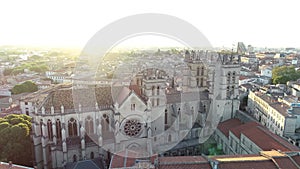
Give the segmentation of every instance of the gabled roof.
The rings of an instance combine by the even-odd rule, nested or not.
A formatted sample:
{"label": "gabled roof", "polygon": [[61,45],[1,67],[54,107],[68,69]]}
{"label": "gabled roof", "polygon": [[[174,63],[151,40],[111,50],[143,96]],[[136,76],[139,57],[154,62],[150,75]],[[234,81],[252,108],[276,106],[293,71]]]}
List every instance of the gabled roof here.
{"label": "gabled roof", "polygon": [[118,96],[116,101],[117,101],[118,104],[121,105],[127,97],[128,97],[130,93],[130,89],[126,87],[123,87]]}
{"label": "gabled roof", "polygon": [[242,123],[239,119],[234,118],[236,119],[232,119],[219,123],[218,128],[225,136],[229,137],[229,131],[234,128],[239,126],[243,124]]}

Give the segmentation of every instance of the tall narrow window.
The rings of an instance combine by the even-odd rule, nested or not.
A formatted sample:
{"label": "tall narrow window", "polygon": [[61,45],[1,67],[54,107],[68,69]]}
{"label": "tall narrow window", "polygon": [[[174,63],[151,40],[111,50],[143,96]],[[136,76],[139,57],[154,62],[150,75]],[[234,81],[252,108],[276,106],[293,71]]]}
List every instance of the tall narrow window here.
{"label": "tall narrow window", "polygon": [[86,133],[89,134],[93,134],[94,132],[93,121],[93,117],[92,119],[89,115],[85,121],[85,125]]}
{"label": "tall narrow window", "polygon": [[236,73],[234,71],[232,74],[232,83],[235,83],[236,79],[235,80],[236,76],[235,78]]}
{"label": "tall narrow window", "polygon": [[199,78],[196,78],[196,83],[198,87],[199,85]]}
{"label": "tall narrow window", "polygon": [[155,95],[155,86],[152,86],[152,95]]}
{"label": "tall narrow window", "polygon": [[135,103],[131,104],[131,111],[135,111],[135,104],[133,104]]}
{"label": "tall narrow window", "polygon": [[204,67],[202,67],[201,70],[201,76],[205,75],[204,74]]}
{"label": "tall narrow window", "polygon": [[203,83],[203,78],[201,78],[200,81],[200,86],[203,87],[204,86]]}
{"label": "tall narrow window", "polygon": [[77,136],[78,135],[77,130],[77,121],[73,118],[71,118],[68,122],[68,129],[69,135],[70,137],[75,136]]}
{"label": "tall narrow window", "polygon": [[230,96],[230,88],[231,87],[227,86],[226,95],[228,99]]}
{"label": "tall narrow window", "polygon": [[52,122],[49,118],[47,122],[47,123],[48,137],[51,142],[53,139],[53,133],[52,126]]}
{"label": "tall narrow window", "polygon": [[231,72],[228,72],[227,77],[227,83],[230,83],[231,76]]}
{"label": "tall narrow window", "polygon": [[42,136],[46,133],[43,133],[43,129],[42,128],[43,124],[43,120],[41,118],[40,123],[40,135]]}
{"label": "tall narrow window", "polygon": [[105,114],[104,113],[101,123],[103,132],[104,131],[109,131],[109,124],[110,126],[109,122],[110,124],[109,116]]}
{"label": "tall narrow window", "polygon": [[172,137],[170,133],[168,136],[168,142],[171,142],[172,141]]}
{"label": "tall narrow window", "polygon": [[94,159],[94,152],[91,152],[90,155],[90,159]]}
{"label": "tall narrow window", "polygon": [[77,162],[77,156],[75,155],[73,155],[73,162]]}
{"label": "tall narrow window", "polygon": [[165,109],[165,124],[168,124],[168,116],[167,109]]}
{"label": "tall narrow window", "polygon": [[57,119],[56,122],[56,127],[57,139],[61,139],[61,123],[59,119]]}
{"label": "tall narrow window", "polygon": [[201,68],[197,67],[197,76],[201,75],[200,74],[200,69]]}
{"label": "tall narrow window", "polygon": [[157,98],[157,106],[159,106],[159,98]]}
{"label": "tall narrow window", "polygon": [[157,90],[157,95],[160,95],[160,87],[158,85]]}
{"label": "tall narrow window", "polygon": [[154,103],[154,99],[152,97],[151,101],[151,105],[154,106],[155,106]]}

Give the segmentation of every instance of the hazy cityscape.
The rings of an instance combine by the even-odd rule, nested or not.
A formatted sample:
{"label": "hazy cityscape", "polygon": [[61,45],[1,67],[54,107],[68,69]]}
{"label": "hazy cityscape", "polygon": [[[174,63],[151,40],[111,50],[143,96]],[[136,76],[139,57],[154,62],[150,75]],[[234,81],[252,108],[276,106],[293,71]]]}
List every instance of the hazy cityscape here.
{"label": "hazy cityscape", "polygon": [[131,3],[121,1],[101,2],[47,2],[41,3],[37,1],[19,2],[13,0],[9,2],[1,2],[0,18],[3,25],[0,30],[0,169],[169,169],[173,168],[192,169],[300,169],[300,58],[299,27],[297,23],[298,4],[291,0],[287,2],[261,2],[255,0],[246,4],[232,0],[224,1],[215,0],[204,2],[163,1],[143,2],[135,0]]}

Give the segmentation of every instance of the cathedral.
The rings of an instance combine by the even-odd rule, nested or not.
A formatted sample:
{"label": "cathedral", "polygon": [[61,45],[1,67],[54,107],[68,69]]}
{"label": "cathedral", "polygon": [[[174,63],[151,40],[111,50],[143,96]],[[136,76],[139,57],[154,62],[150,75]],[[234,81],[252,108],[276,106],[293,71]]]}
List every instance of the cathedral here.
{"label": "cathedral", "polygon": [[201,155],[199,144],[205,142],[209,136],[213,133],[219,122],[233,118],[239,107],[238,90],[238,84],[240,65],[240,56],[233,54],[190,50],[183,53],[184,66],[180,74],[175,73],[171,76],[164,70],[153,67],[137,71],[128,84],[113,83],[109,85],[96,85],[81,87],[70,84],[60,84],[28,95],[20,101],[22,113],[32,116],[32,137],[34,146],[35,162],[37,168],[49,169],[54,168],[72,168],[84,161],[92,161],[99,166],[108,166],[111,158],[114,153],[124,152],[126,156],[131,156],[124,150],[132,150],[138,153],[141,158],[148,158],[155,154],[163,156],[184,155]]}

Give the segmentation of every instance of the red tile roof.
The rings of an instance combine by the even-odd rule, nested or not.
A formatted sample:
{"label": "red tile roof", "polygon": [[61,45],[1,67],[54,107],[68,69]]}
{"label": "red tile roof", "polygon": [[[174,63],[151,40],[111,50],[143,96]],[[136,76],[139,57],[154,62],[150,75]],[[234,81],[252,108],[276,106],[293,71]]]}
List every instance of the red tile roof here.
{"label": "red tile roof", "polygon": [[247,137],[259,147],[263,150],[266,151],[272,150],[272,149],[284,151],[299,151],[298,147],[291,144],[282,138],[272,133],[268,130],[256,122],[251,122],[245,123],[243,124],[240,120],[236,119],[230,119],[219,124],[218,128],[222,133],[228,137],[230,132],[240,139],[241,135],[242,134]]}
{"label": "red tile roof", "polygon": [[296,165],[291,161],[292,160],[286,157],[277,157],[279,158],[274,158],[274,159],[278,165],[279,166],[282,168],[291,169],[298,169]]}
{"label": "red tile roof", "polygon": [[[128,167],[132,167],[136,164],[136,160],[139,160],[140,158],[141,157],[139,152],[126,149],[127,150],[122,151],[118,153],[113,156],[111,161],[110,168],[119,168]],[[157,157],[157,155],[154,155],[149,158],[151,164],[154,164],[154,162]],[[144,159],[143,157],[142,159]]]}
{"label": "red tile roof", "polygon": [[201,169],[211,169],[211,167],[208,161],[208,160],[201,156],[178,156],[174,157],[160,157],[159,160],[159,169],[192,169],[196,168]]}
{"label": "red tile roof", "polygon": [[239,126],[235,127],[234,128],[230,130],[237,138],[240,138],[241,134],[241,132],[245,130],[246,129],[251,128],[257,126],[261,125],[260,124],[256,122],[249,122],[244,124],[243,124]]}
{"label": "red tile roof", "polygon": [[196,163],[203,162],[207,162],[207,159],[203,158],[205,157],[199,156],[177,156],[173,157],[160,157],[159,160],[160,164],[176,164],[185,163],[198,162]]}
{"label": "red tile roof", "polygon": [[[223,162],[218,164],[218,169],[278,169],[274,163],[270,160],[266,160],[262,161],[241,161]],[[286,169],[288,169],[287,167]]]}
{"label": "red tile roof", "polygon": [[243,124],[242,123],[239,119],[231,119],[220,123],[219,122],[218,128],[224,135],[228,137],[229,135],[229,130],[230,130]]}
{"label": "red tile roof", "polygon": [[174,165],[161,165],[157,168],[162,169],[211,169],[211,167],[209,163],[204,163],[206,164],[186,164],[176,165],[178,164]]}
{"label": "red tile roof", "polygon": [[295,146],[292,145],[278,136],[265,129],[261,126],[253,126],[255,127],[250,127],[245,129],[245,130],[241,133],[247,137],[259,147],[263,150],[266,151],[274,149],[276,150],[285,151],[299,151],[299,148]]}

